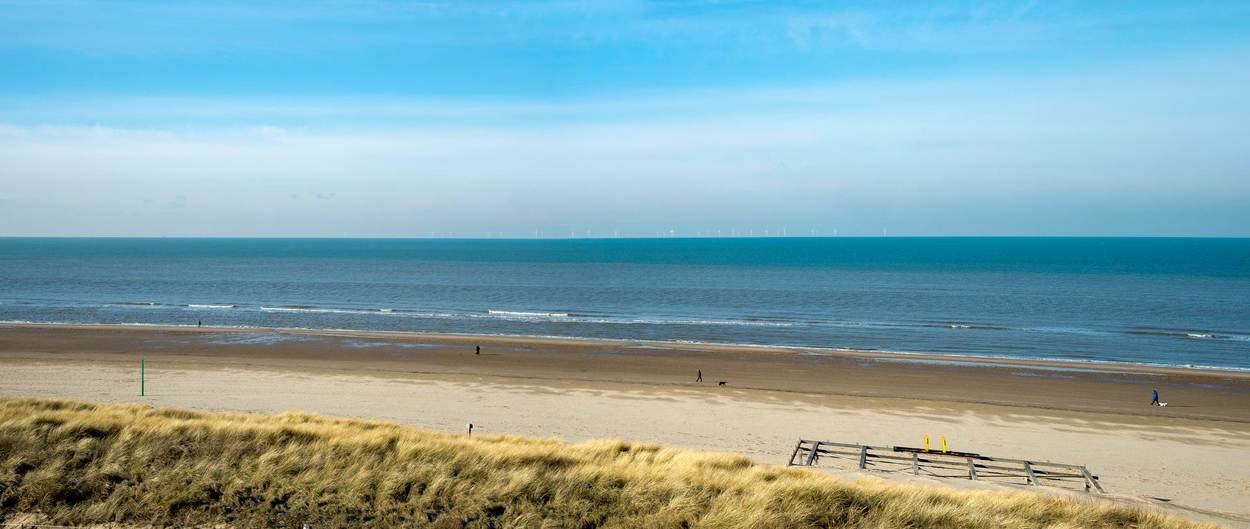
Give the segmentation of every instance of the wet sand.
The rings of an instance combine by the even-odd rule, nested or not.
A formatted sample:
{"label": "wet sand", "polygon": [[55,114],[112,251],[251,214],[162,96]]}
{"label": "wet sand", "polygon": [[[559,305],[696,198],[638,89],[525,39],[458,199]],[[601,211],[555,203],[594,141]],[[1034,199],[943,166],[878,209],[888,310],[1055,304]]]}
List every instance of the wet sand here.
{"label": "wet sand", "polygon": [[[707,450],[742,452],[763,463],[784,463],[798,437],[914,447],[923,435],[948,437],[952,449],[998,456],[1089,465],[1113,494],[1143,498],[1164,497],[1189,508],[1250,517],[1250,377],[1250,373],[1114,365],[889,355],[870,352],[508,337],[121,326],[0,325],[0,394],[68,398],[217,410],[272,412],[296,409],[336,415],[388,419],[429,429],[460,431],[471,421],[484,433],[559,437],[573,442],[594,438],[623,438]],[[137,397],[138,358],[143,357],[147,367],[146,397]],[[1158,387],[1167,408],[1148,406],[1151,390]],[[703,370],[704,383],[695,383],[695,371]]]}

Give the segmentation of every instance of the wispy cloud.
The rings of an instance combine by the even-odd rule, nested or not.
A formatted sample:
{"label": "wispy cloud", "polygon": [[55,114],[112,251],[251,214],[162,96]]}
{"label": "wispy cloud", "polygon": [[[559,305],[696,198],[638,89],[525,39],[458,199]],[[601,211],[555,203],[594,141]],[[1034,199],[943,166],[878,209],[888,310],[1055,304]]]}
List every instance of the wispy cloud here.
{"label": "wispy cloud", "polygon": [[[866,80],[745,87],[673,89],[657,92],[551,97],[436,97],[377,95],[132,96],[16,95],[0,99],[0,137],[16,133],[62,126],[74,126],[87,135],[95,125],[116,129],[161,129],[178,130],[247,129],[277,137],[293,130],[335,128],[435,128],[477,126],[533,129],[559,125],[628,122],[633,123],[765,115],[795,117],[887,110],[923,113],[932,109],[995,108],[1036,109],[1038,115],[1057,113],[1097,116],[1128,108],[1155,108],[1158,116],[1211,115],[1239,116],[1249,111],[1245,88],[1250,82],[1250,47],[1201,54],[1157,55],[1149,59],[1102,63],[1098,67],[1006,68],[995,74],[939,76],[918,80]],[[1195,77],[1209,80],[1199,86],[1189,81]]]}
{"label": "wispy cloud", "polygon": [[[1244,60],[1239,54],[1187,71],[1177,64],[1157,73],[1126,71],[1066,77],[982,79],[972,91],[964,84],[875,83],[617,100],[494,103],[486,106],[448,101],[435,105],[451,113],[513,113],[515,121],[459,119],[432,124],[417,120],[368,124],[311,119],[315,126],[152,126],[10,125],[0,129],[0,152],[8,196],[58,205],[38,218],[43,230],[143,233],[152,226],[177,226],[182,234],[347,235],[421,235],[428,231],[524,235],[567,228],[652,233],[658,228],[699,229],[784,225],[847,233],[877,233],[885,225],[895,233],[1081,233],[1080,226],[1096,226],[1099,233],[1157,233],[1163,229],[1205,234],[1231,234],[1231,218],[1250,222],[1246,123],[1250,120],[1246,73],[1228,67]],[[392,114],[397,106],[364,102],[334,111]],[[28,215],[0,213],[0,224],[18,234],[31,222]],[[144,196],[187,196],[181,207],[143,204]],[[1160,211],[1184,212],[1185,222],[1163,226]],[[307,108],[338,107],[310,102],[284,109],[297,117]],[[224,123],[236,123],[254,107],[243,104]],[[537,123],[534,116],[564,112],[566,119]],[[1098,204],[1114,204],[1119,215],[1109,220]],[[1189,82],[1186,73],[1209,80],[1201,86]]]}
{"label": "wispy cloud", "polygon": [[1220,0],[1195,4],[975,1],[890,5],[873,2],[447,2],[212,2],[0,2],[0,71],[17,72],[0,82],[0,187],[9,201],[0,208],[0,233],[395,235],[472,230],[523,234],[566,227],[631,230],[785,224],[853,233],[988,233],[1136,233],[1246,234],[1250,107],[1250,4]]}

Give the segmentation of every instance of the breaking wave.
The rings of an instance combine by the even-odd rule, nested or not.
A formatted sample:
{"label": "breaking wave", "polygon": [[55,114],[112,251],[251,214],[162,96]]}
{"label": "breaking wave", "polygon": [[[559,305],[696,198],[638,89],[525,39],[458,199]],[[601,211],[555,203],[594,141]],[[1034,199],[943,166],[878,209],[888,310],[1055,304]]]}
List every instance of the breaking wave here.
{"label": "breaking wave", "polygon": [[523,317],[566,318],[570,316],[568,313],[542,312],[514,311],[503,310],[488,310],[487,313],[491,315]]}

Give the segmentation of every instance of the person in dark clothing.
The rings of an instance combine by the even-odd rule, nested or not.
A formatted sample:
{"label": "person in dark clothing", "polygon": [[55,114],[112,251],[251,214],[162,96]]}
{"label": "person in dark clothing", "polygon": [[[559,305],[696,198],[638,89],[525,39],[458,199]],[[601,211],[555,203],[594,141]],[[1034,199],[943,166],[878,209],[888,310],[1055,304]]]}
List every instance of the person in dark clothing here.
{"label": "person in dark clothing", "polygon": [[1151,404],[1152,406],[1156,406],[1160,405],[1159,397],[1159,393],[1157,389],[1152,390],[1152,399]]}
{"label": "person in dark clothing", "polygon": [[197,323],[197,327],[202,327],[202,320],[198,320]]}
{"label": "person in dark clothing", "polygon": [[476,346],[475,347],[475,355],[480,355],[480,351],[481,351],[480,345]]}
{"label": "person in dark clothing", "polygon": [[697,377],[696,382],[702,382],[703,379],[701,370],[697,370]]}

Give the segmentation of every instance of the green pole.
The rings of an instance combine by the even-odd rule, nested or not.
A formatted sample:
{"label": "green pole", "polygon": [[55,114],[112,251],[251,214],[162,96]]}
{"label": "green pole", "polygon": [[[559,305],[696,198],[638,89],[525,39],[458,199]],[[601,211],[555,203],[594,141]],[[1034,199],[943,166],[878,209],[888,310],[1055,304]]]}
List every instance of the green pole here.
{"label": "green pole", "polygon": [[144,376],[144,360],[141,356],[140,363],[140,381],[139,396],[144,396],[145,394],[144,381],[145,383]]}

